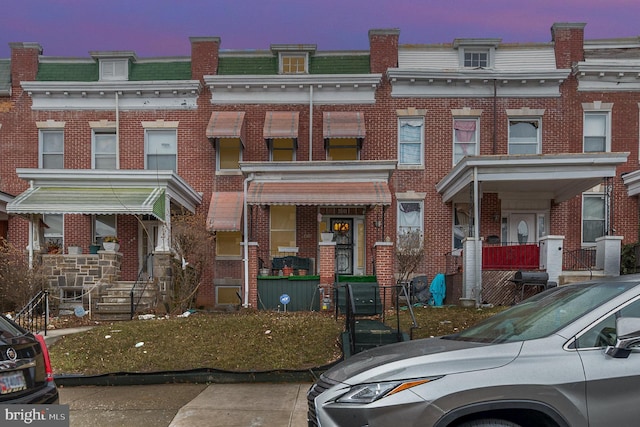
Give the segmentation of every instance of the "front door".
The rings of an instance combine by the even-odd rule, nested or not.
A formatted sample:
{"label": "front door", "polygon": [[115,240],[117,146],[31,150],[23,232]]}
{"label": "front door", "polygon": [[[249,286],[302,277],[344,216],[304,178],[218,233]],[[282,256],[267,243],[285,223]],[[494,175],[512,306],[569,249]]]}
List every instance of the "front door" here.
{"label": "front door", "polygon": [[508,241],[511,243],[521,244],[536,243],[537,239],[536,220],[536,214],[530,213],[515,213],[510,215],[509,220],[509,232]]}
{"label": "front door", "polygon": [[336,257],[336,264],[337,274],[342,275],[353,275],[354,257],[353,220],[352,218],[331,218],[331,229],[334,234],[334,240],[336,243],[336,249],[335,253]]}

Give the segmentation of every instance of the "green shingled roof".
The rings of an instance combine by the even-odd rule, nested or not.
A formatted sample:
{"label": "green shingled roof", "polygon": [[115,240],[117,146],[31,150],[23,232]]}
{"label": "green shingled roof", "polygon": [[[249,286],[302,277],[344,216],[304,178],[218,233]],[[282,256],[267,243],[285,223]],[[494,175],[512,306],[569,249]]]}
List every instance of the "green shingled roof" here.
{"label": "green shingled roof", "polygon": [[7,93],[10,91],[11,81],[10,64],[10,60],[6,60],[2,59],[4,60],[0,60],[0,93]]}
{"label": "green shingled roof", "polygon": [[38,68],[37,81],[80,81],[84,82],[93,81],[98,81],[98,63],[40,63]]}
{"label": "green shingled roof", "polygon": [[[129,73],[129,81],[182,80],[191,80],[191,61],[176,61],[174,62],[153,62],[131,63]],[[370,74],[369,55],[319,55],[310,57],[309,74]],[[59,81],[92,82],[98,81],[99,77],[98,63],[65,63],[45,62],[39,64],[37,81]],[[218,75],[278,75],[278,57],[270,56],[239,57],[235,56],[221,56],[219,60]],[[0,63],[0,78],[2,78],[2,64]],[[0,89],[4,81],[0,80]]]}
{"label": "green shingled roof", "polygon": [[[187,80],[191,79],[191,62],[187,61],[177,61],[175,62],[156,62],[134,63],[130,64],[129,77],[129,81],[179,80]],[[89,82],[98,81],[99,77],[98,63],[50,63],[46,62],[39,65],[37,77],[37,81],[70,81]]]}
{"label": "green shingled roof", "polygon": [[[370,55],[344,55],[342,56],[311,56],[309,66],[309,74],[366,74],[370,73]],[[231,56],[227,57],[221,56],[219,62],[218,75],[278,75],[278,60],[276,56],[235,57]]]}
{"label": "green shingled roof", "polygon": [[278,62],[277,57],[273,56],[265,57],[226,57],[222,56],[219,58],[218,73],[220,75],[273,75],[278,73]]}
{"label": "green shingled roof", "polygon": [[173,80],[191,80],[191,61],[183,61],[181,62],[169,62],[147,63],[138,63],[130,64],[129,79],[131,81]]}

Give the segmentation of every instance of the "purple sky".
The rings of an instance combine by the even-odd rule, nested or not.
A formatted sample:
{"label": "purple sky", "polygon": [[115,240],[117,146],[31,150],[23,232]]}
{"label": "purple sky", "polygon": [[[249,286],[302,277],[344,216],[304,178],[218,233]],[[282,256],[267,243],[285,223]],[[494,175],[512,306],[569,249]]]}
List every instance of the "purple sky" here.
{"label": "purple sky", "polygon": [[160,56],[188,56],[190,52],[189,36],[220,36],[222,49],[265,49],[274,43],[301,43],[316,44],[319,50],[368,49],[368,30],[375,28],[400,28],[400,43],[445,43],[457,38],[486,37],[501,38],[506,42],[547,42],[551,40],[550,27],[555,22],[584,22],[586,39],[629,37],[639,36],[640,0],[315,0],[189,0],[6,0],[9,4],[3,4],[3,17],[0,21],[0,58],[9,58],[9,42],[39,42],[46,56],[67,56],[88,57],[88,51],[131,50],[141,57]]}

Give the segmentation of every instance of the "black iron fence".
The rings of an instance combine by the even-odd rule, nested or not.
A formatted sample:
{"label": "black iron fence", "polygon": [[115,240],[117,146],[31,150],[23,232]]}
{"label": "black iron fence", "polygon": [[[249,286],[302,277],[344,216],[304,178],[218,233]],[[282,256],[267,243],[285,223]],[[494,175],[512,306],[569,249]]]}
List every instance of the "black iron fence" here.
{"label": "black iron fence", "polygon": [[14,321],[24,328],[33,333],[38,333],[42,332],[46,336],[49,317],[49,290],[41,290],[15,315]]}

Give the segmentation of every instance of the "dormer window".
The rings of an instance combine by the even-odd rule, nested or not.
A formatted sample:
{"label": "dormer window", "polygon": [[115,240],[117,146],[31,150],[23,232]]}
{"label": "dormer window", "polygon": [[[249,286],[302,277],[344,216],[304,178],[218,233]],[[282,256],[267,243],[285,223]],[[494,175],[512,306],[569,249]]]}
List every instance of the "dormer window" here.
{"label": "dormer window", "polygon": [[316,49],[316,45],[298,45],[271,45],[271,51],[278,55],[279,67],[279,74],[309,74],[309,57]]}
{"label": "dormer window", "polygon": [[464,50],[464,68],[489,68],[489,51],[482,51]]}
{"label": "dormer window", "polygon": [[128,61],[125,59],[104,59],[100,61],[100,80],[128,80]]}
{"label": "dormer window", "polygon": [[461,68],[472,69],[480,69],[493,68],[494,64],[494,53],[501,40],[499,39],[456,39],[453,44],[454,48],[459,50],[459,63]]}
{"label": "dormer window", "polygon": [[136,56],[134,52],[126,51],[102,51],[98,52],[90,52],[91,56],[98,61],[99,67],[99,77],[100,81],[127,81],[129,77],[129,64],[136,61]]}
{"label": "dormer window", "polygon": [[307,54],[288,54],[280,53],[280,69],[282,74],[302,74],[307,73]]}

